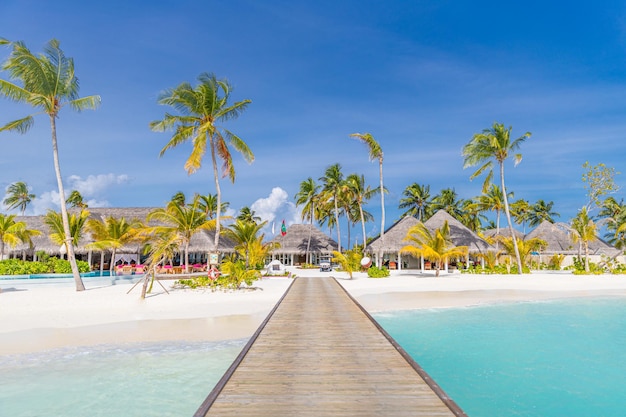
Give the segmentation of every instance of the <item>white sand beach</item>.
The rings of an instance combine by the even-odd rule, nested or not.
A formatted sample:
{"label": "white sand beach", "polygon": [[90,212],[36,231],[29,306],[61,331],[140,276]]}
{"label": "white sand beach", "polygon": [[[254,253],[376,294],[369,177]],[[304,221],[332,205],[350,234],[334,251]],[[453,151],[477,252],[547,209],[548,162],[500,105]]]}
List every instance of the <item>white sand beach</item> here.
{"label": "white sand beach", "polygon": [[[69,346],[183,340],[226,340],[250,337],[293,281],[289,278],[272,277],[259,280],[254,284],[255,290],[245,290],[234,292],[212,292],[208,290],[170,289],[174,281],[162,281],[171,293],[167,294],[156,283],[152,292],[145,300],[141,300],[139,286],[127,295],[132,285],[127,282],[109,283],[93,285],[86,281],[87,291],[75,292],[73,282],[55,283],[39,283],[26,280],[0,281],[0,355],[34,352]],[[335,276],[348,292],[370,312],[424,308],[445,308],[494,303],[575,297],[606,296],[626,297],[626,276],[576,276],[569,274],[534,273],[522,276],[484,276],[442,273],[442,277],[411,271],[394,271],[392,277],[372,280],[362,273],[356,273],[351,281],[344,273],[321,273],[315,270],[292,270],[299,276],[315,277],[322,274]]]}

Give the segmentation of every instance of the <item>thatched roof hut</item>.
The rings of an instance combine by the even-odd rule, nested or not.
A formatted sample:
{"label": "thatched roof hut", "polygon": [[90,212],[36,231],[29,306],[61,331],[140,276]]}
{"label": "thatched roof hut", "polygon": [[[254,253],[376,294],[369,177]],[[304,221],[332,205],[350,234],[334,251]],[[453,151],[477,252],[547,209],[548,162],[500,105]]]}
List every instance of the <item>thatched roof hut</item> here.
{"label": "thatched roof hut", "polygon": [[[486,229],[481,233],[486,237],[491,238],[497,235],[505,237],[510,239],[511,234],[508,226],[498,228],[496,229]],[[524,239],[525,234],[516,229],[513,229],[513,235],[519,239]]]}
{"label": "thatched roof hut", "polygon": [[495,250],[494,248],[472,231],[444,210],[440,210],[427,220],[424,225],[432,232],[442,227],[447,220],[450,230],[450,238],[455,246],[467,246],[469,253],[484,253]]}
{"label": "thatched roof hut", "polygon": [[[532,231],[526,235],[525,239],[538,238],[544,240],[549,244],[541,253],[550,254],[556,254],[573,255],[578,254],[579,247],[578,243],[574,243],[568,226],[560,223],[554,224],[547,221],[544,221]],[[600,238],[589,242],[589,255],[598,255],[616,256],[622,252],[601,239]]]}
{"label": "thatched roof hut", "polygon": [[405,239],[410,228],[418,224],[420,222],[415,217],[409,216],[405,216],[392,225],[385,231],[384,238],[384,246],[381,240],[380,236],[372,240],[368,246],[368,250],[374,253],[397,253],[402,247],[406,245]]}
{"label": "thatched roof hut", "polygon": [[[455,246],[468,246],[469,253],[484,253],[494,248],[444,210],[440,210],[430,218],[423,224],[432,232],[442,227],[446,220],[450,228],[450,237]],[[417,219],[410,216],[405,216],[389,228],[385,233],[383,246],[379,237],[373,240],[367,248],[374,253],[378,253],[382,250],[383,253],[398,253],[402,247],[406,245],[405,239],[409,229],[419,223]]]}
{"label": "thatched roof hut", "polygon": [[289,226],[285,235],[278,235],[269,241],[277,243],[281,246],[273,251],[275,255],[279,254],[296,255],[305,255],[309,238],[311,236],[309,252],[320,254],[330,254],[334,251],[338,251],[338,243],[314,226],[302,224],[293,224]]}
{"label": "thatched roof hut", "polygon": [[[53,243],[48,237],[51,231],[44,221],[45,216],[16,216],[15,221],[25,221],[28,229],[39,230],[42,234],[33,238],[33,252],[43,251],[51,255],[57,255],[61,253],[61,247]],[[120,218],[124,217],[128,220],[136,219],[145,223],[148,215],[156,207],[143,207],[107,208],[88,208],[91,218],[99,220],[109,217]],[[215,252],[214,241],[215,231],[201,231],[192,237],[190,244],[190,253],[200,253]],[[89,233],[85,233],[79,244],[75,249],[75,253],[84,255],[90,253],[86,246],[94,241]],[[219,243],[219,252],[224,253],[234,252],[234,243],[222,234]],[[134,254],[139,253],[141,245],[137,243],[118,249],[117,254],[129,253]],[[22,244],[12,248],[7,248],[6,253],[18,255],[25,251],[31,253],[28,245]],[[77,212],[78,210],[72,208],[69,212]],[[157,224],[153,222],[149,224]]]}

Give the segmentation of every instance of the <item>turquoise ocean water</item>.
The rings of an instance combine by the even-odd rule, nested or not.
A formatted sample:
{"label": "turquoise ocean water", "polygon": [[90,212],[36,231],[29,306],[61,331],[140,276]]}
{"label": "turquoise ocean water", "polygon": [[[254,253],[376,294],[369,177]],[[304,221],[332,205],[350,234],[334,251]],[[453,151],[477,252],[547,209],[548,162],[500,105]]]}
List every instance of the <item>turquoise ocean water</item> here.
{"label": "turquoise ocean water", "polygon": [[[626,415],[623,409],[626,396],[626,299],[589,299],[511,304],[456,309],[420,310],[380,314],[374,316],[388,331],[471,417],[518,416],[557,417],[614,417]],[[65,417],[90,416],[191,416],[245,344],[243,340],[228,342],[170,343],[117,346],[101,346],[85,349],[64,349],[30,355],[0,357],[0,416],[22,417],[51,416]]]}
{"label": "turquoise ocean water", "polygon": [[469,308],[403,312],[376,315],[376,319],[471,417],[515,416],[558,417],[625,417],[624,406],[626,402],[626,298],[610,299],[586,299],[512,304]]}

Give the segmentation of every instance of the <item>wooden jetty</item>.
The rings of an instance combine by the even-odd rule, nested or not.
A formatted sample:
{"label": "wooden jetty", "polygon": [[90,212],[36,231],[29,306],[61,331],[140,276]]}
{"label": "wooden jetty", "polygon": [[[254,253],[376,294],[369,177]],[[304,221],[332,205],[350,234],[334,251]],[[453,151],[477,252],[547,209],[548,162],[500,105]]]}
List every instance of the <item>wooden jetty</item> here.
{"label": "wooden jetty", "polygon": [[334,278],[303,278],[296,279],[198,410],[193,417],[216,416],[315,416],[426,416],[467,416],[425,372],[371,317],[343,288]]}

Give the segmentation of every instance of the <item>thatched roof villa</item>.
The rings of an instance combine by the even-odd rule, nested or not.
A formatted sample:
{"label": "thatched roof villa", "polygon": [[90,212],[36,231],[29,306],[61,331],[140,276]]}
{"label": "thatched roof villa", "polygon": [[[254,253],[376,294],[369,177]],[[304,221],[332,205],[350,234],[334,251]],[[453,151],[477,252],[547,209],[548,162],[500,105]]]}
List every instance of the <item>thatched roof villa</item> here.
{"label": "thatched roof villa", "polygon": [[[320,257],[332,255],[332,251],[338,251],[338,243],[313,225],[305,224],[293,224],[288,227],[285,236],[279,234],[269,241],[280,245],[273,252],[272,259],[280,260],[283,264],[293,266],[300,265],[306,263],[318,265]],[[307,245],[309,245],[308,257],[307,254]]]}
{"label": "thatched roof villa", "polygon": [[[376,259],[376,264],[388,264],[391,269],[429,269],[429,263],[422,259],[417,259],[410,255],[400,253],[400,249],[408,243],[404,241],[409,229],[419,223],[418,219],[408,216],[401,219],[384,232],[384,246],[379,236],[368,245],[368,252],[372,252],[377,259],[382,250],[383,260]],[[423,223],[432,232],[443,226],[444,222],[447,221],[450,228],[450,237],[455,246],[468,246],[470,255],[482,254],[495,249],[464,225],[450,215],[444,210],[440,210]],[[447,270],[448,265],[445,265],[445,270]]]}

